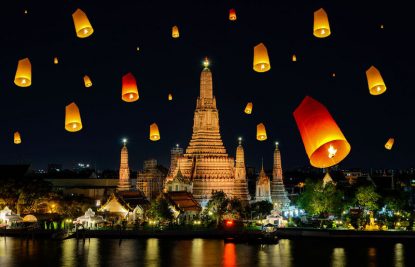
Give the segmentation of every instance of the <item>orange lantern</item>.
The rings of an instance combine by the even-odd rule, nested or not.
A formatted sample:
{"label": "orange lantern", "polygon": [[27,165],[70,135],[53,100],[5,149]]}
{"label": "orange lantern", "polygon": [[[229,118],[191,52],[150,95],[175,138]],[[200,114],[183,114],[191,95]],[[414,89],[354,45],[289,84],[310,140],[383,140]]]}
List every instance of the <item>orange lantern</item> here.
{"label": "orange lantern", "polygon": [[295,54],[293,54],[292,57],[292,61],[295,62],[297,61],[297,58]]}
{"label": "orange lantern", "polygon": [[29,59],[30,58],[25,58],[18,61],[17,71],[16,72],[14,82],[17,86],[22,87],[29,87],[31,84],[32,77],[31,72],[31,63]]}
{"label": "orange lantern", "polygon": [[236,13],[235,9],[230,9],[229,14],[229,20],[234,21],[237,19]]}
{"label": "orange lantern", "polygon": [[17,130],[14,134],[14,144],[21,144],[21,137],[19,132]]}
{"label": "orange lantern", "polygon": [[323,8],[320,8],[320,9],[314,12],[314,20],[313,33],[315,37],[322,38],[328,37],[331,34],[330,27],[327,14]]}
{"label": "orange lantern", "polygon": [[244,112],[247,114],[251,114],[252,112],[253,106],[252,102],[248,102],[245,108]]}
{"label": "orange lantern", "polygon": [[175,38],[179,38],[180,35],[179,32],[178,26],[173,26],[172,29],[172,37]]}
{"label": "orange lantern", "polygon": [[77,37],[82,38],[84,38],[88,37],[93,34],[94,30],[88,19],[87,15],[80,9],[77,9],[72,15],[74,23],[76,33]]}
{"label": "orange lantern", "polygon": [[305,147],[306,152],[309,158],[311,165],[318,168],[324,168],[332,166],[339,163],[349,154],[351,147],[338,126],[325,106],[307,95],[296,109],[293,114]]}
{"label": "orange lantern", "polygon": [[386,90],[387,88],[378,69],[373,66],[372,66],[366,71],[366,75],[370,94],[373,95],[378,95],[383,94]]}
{"label": "orange lantern", "polygon": [[257,125],[257,140],[262,141],[268,140],[267,139],[267,135],[265,125],[262,123],[261,123]]}
{"label": "orange lantern", "polygon": [[87,75],[86,74],[83,78],[85,87],[87,87],[87,88],[92,86],[92,82],[89,76]]}
{"label": "orange lantern", "polygon": [[138,100],[139,98],[138,90],[135,77],[130,72],[128,73],[122,77],[122,100],[126,102],[133,102]]}
{"label": "orange lantern", "polygon": [[171,101],[173,100],[172,94],[170,92],[168,95],[168,100]]}
{"label": "orange lantern", "polygon": [[79,109],[77,105],[73,102],[65,107],[65,129],[70,132],[76,132],[81,130],[82,128],[82,123]]}
{"label": "orange lantern", "polygon": [[156,141],[160,140],[160,135],[158,127],[156,123],[154,123],[150,125],[150,133],[149,137],[151,141]]}
{"label": "orange lantern", "polygon": [[254,47],[254,52],[253,69],[258,72],[264,72],[268,71],[271,68],[267,50],[264,44],[262,43],[261,43]]}
{"label": "orange lantern", "polygon": [[386,142],[385,147],[386,149],[391,150],[394,143],[394,138],[388,138],[390,139]]}
{"label": "orange lantern", "polygon": [[54,64],[58,64],[59,62],[58,63],[58,58],[56,57],[54,57]]}

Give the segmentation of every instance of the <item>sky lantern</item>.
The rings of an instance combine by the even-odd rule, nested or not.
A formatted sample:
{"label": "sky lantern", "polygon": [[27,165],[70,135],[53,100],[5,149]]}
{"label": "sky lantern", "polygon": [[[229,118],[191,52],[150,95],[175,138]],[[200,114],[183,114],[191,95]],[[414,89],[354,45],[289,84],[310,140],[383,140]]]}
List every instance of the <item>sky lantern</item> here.
{"label": "sky lantern", "polygon": [[171,93],[169,93],[168,96],[168,100],[171,101],[173,100],[173,97]]}
{"label": "sky lantern", "polygon": [[391,150],[394,143],[394,138],[389,138],[385,145],[385,148],[389,150]]}
{"label": "sky lantern", "polygon": [[30,58],[25,58],[20,60],[19,59],[14,81],[14,82],[17,86],[22,87],[29,87],[31,84],[32,77],[31,72],[31,63],[29,59]]}
{"label": "sky lantern", "polygon": [[151,141],[156,141],[160,140],[160,135],[158,127],[156,123],[154,123],[150,125],[150,133],[149,137]]}
{"label": "sky lantern", "polygon": [[54,57],[54,64],[58,64],[59,63],[58,58],[59,57]]}
{"label": "sky lantern", "polygon": [[302,138],[305,149],[310,161],[311,165],[318,168],[326,168],[337,164],[340,162],[349,154],[351,147],[338,126],[325,106],[311,97],[306,96],[301,103],[296,109],[293,114]]}
{"label": "sky lantern", "polygon": [[373,95],[379,95],[384,93],[385,92],[387,88],[378,69],[376,67],[372,66],[366,71],[366,75],[370,94]]}
{"label": "sky lantern", "polygon": [[92,82],[89,76],[87,75],[86,74],[83,78],[85,87],[92,87]]}
{"label": "sky lantern", "polygon": [[77,37],[81,38],[85,38],[88,37],[93,34],[94,30],[88,19],[87,15],[81,9],[77,9],[72,15],[74,23],[76,33]]}
{"label": "sky lantern", "polygon": [[229,20],[234,21],[236,21],[237,18],[235,9],[231,8],[233,9],[230,9],[229,14]]}
{"label": "sky lantern", "polygon": [[76,132],[81,130],[82,128],[82,123],[79,109],[77,105],[73,102],[65,107],[65,129],[70,132]]}
{"label": "sky lantern", "polygon": [[295,62],[297,61],[297,58],[295,54],[293,54],[292,57],[292,61]]}
{"label": "sky lantern", "polygon": [[21,144],[21,137],[19,132],[17,130],[14,134],[14,144]]}
{"label": "sky lantern", "polygon": [[178,26],[173,26],[172,29],[172,37],[175,38],[179,38],[180,35],[179,32]]}
{"label": "sky lantern", "polygon": [[263,43],[261,43],[254,47],[254,52],[253,69],[257,72],[265,72],[269,70],[271,68],[269,59],[267,49]]}
{"label": "sky lantern", "polygon": [[323,8],[320,8],[320,9],[314,12],[314,20],[313,33],[315,37],[319,38],[323,38],[327,37],[331,34],[330,27],[327,14]]}
{"label": "sky lantern", "polygon": [[139,98],[138,90],[136,80],[134,76],[130,72],[128,73],[122,77],[122,100],[126,102],[133,102],[138,100]]}
{"label": "sky lantern", "polygon": [[244,112],[247,114],[251,114],[252,112],[253,106],[252,102],[248,102],[245,108]]}
{"label": "sky lantern", "polygon": [[257,125],[257,140],[262,141],[268,140],[267,139],[267,135],[265,125],[262,123],[261,123]]}

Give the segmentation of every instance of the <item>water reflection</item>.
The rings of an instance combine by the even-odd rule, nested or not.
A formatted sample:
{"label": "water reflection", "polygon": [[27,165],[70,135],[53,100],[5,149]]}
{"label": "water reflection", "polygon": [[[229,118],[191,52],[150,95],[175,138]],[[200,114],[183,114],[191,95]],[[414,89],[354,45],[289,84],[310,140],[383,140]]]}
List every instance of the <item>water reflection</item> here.
{"label": "water reflection", "polygon": [[404,261],[404,257],[403,244],[399,243],[396,243],[394,249],[394,261],[395,267],[400,267],[405,266]]}
{"label": "water reflection", "polygon": [[159,251],[159,240],[155,238],[150,238],[148,239],[147,240],[145,254],[145,260],[146,266],[159,266],[159,256],[160,258]]}
{"label": "water reflection", "polygon": [[332,266],[337,267],[341,267],[346,266],[346,257],[344,248],[335,248],[333,249],[332,260]]}
{"label": "water reflection", "polygon": [[376,248],[372,247],[371,247],[369,248],[368,249],[368,266],[377,266],[376,261]]}
{"label": "water reflection", "polygon": [[226,243],[224,247],[223,262],[223,266],[226,267],[231,267],[236,266],[236,253],[235,244],[231,243]]}
{"label": "water reflection", "polygon": [[413,245],[399,243],[391,245],[386,244],[372,245],[354,242],[333,244],[329,242],[320,242],[313,240],[280,240],[279,244],[266,245],[225,243],[221,240],[202,239],[186,240],[133,239],[119,241],[119,239],[91,239],[81,240],[71,239],[63,241],[21,239],[8,237],[6,241],[4,237],[0,237],[0,267],[29,266],[65,266],[70,267],[81,266],[119,266],[123,267],[136,266],[169,266],[176,267],[221,266],[225,267],[240,266],[282,266],[286,267],[297,266],[358,266],[362,265],[375,266],[381,264],[388,266],[414,266],[415,255],[404,252],[414,250]]}

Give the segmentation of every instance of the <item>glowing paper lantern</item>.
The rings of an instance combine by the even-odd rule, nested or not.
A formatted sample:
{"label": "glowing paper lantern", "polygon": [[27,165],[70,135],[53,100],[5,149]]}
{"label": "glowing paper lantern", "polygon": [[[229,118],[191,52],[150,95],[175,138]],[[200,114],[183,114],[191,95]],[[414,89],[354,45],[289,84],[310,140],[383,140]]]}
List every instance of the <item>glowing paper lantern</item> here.
{"label": "glowing paper lantern", "polygon": [[293,54],[292,57],[292,61],[295,62],[297,61],[297,58],[295,54]]}
{"label": "glowing paper lantern", "polygon": [[237,19],[236,13],[235,9],[230,9],[229,14],[229,20],[234,21]]}
{"label": "glowing paper lantern", "polygon": [[179,38],[180,35],[179,32],[178,26],[173,26],[172,29],[172,37],[175,38]]}
{"label": "glowing paper lantern", "polygon": [[331,34],[330,27],[327,14],[323,8],[320,8],[320,9],[314,12],[314,20],[313,33],[315,37],[322,38],[328,37]]}
{"label": "glowing paper lantern", "polygon": [[77,37],[81,38],[85,38],[88,37],[93,34],[94,30],[88,19],[87,15],[80,9],[77,9],[72,15],[74,23],[76,33]]}
{"label": "glowing paper lantern", "polygon": [[150,125],[150,133],[149,137],[151,141],[156,141],[160,140],[160,135],[158,127],[156,123],[154,123]]}
{"label": "glowing paper lantern", "polygon": [[310,161],[311,165],[318,168],[324,168],[332,166],[340,162],[349,154],[351,147],[338,126],[325,106],[307,95],[296,109],[293,114],[302,138],[305,149]]}
{"label": "glowing paper lantern", "polygon": [[394,143],[394,138],[388,138],[390,139],[386,142],[385,147],[386,149],[391,150]]}
{"label": "glowing paper lantern", "polygon": [[383,94],[386,90],[387,88],[378,69],[373,66],[372,66],[366,71],[366,75],[370,94],[373,95],[378,95]]}
{"label": "glowing paper lantern", "polygon": [[82,128],[82,123],[79,109],[77,105],[73,102],[65,107],[65,129],[70,132],[76,132],[81,130]]}
{"label": "glowing paper lantern", "polygon": [[21,138],[20,133],[16,131],[14,134],[14,144],[21,144]]}
{"label": "glowing paper lantern", "polygon": [[139,98],[138,90],[135,77],[129,72],[130,73],[128,73],[122,77],[122,100],[126,102],[133,102],[138,100]]}
{"label": "glowing paper lantern", "polygon": [[89,76],[87,75],[86,74],[83,78],[85,87],[90,87],[92,86],[92,82]]}
{"label": "glowing paper lantern", "polygon": [[253,106],[252,102],[248,102],[245,108],[244,112],[247,114],[251,114],[252,112]]}
{"label": "glowing paper lantern", "polygon": [[168,100],[171,101],[173,100],[172,94],[170,92],[168,95]]}
{"label": "glowing paper lantern", "polygon": [[22,87],[29,87],[31,84],[32,77],[31,72],[31,63],[29,59],[25,58],[18,61],[17,71],[16,72],[14,82],[17,86]]}
{"label": "glowing paper lantern", "polygon": [[261,123],[257,125],[257,140],[261,141],[265,141],[267,139],[267,135],[265,125],[262,123]]}
{"label": "glowing paper lantern", "polygon": [[267,50],[264,44],[262,43],[261,43],[254,47],[254,52],[253,69],[258,72],[264,72],[268,71],[271,68]]}
{"label": "glowing paper lantern", "polygon": [[59,62],[57,57],[54,57],[54,64],[58,64]]}

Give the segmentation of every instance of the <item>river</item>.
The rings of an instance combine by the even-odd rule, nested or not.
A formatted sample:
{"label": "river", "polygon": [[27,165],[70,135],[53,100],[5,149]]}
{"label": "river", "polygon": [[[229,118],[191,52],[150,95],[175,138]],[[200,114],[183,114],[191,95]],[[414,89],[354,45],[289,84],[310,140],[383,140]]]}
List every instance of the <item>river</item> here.
{"label": "river", "polygon": [[126,239],[121,241],[114,239],[98,239],[94,238],[82,240],[71,239],[63,241],[22,239],[7,237],[0,237],[0,267],[25,266],[31,267],[40,266],[65,266],[69,267],[88,266],[112,266],[116,267],[143,266],[176,266],[180,267],[197,266],[282,266],[286,267],[297,266],[415,266],[415,245],[392,242],[383,242],[375,241],[370,243],[357,241],[344,243],[340,242],[334,243],[321,240],[292,240],[282,239],[278,244],[268,245],[225,243],[221,240],[200,239],[184,240],[154,239]]}

